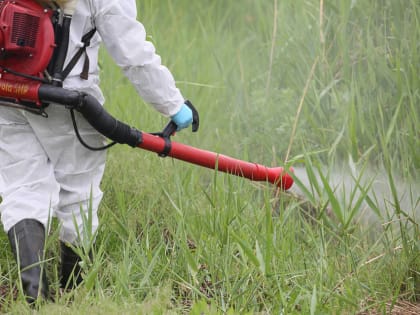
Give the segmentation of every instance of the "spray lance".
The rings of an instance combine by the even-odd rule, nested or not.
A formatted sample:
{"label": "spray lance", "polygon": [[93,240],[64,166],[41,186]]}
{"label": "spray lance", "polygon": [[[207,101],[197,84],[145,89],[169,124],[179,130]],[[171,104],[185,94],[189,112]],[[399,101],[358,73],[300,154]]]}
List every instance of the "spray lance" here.
{"label": "spray lance", "polygon": [[[62,70],[65,56],[67,49],[65,43],[68,39],[68,30],[77,1],[60,1],[64,14],[60,24],[59,33],[56,26],[52,22],[56,13],[55,9],[47,8],[37,2],[29,0],[2,0],[0,4],[0,22],[3,26],[0,30],[0,104],[25,109],[46,116],[44,108],[49,105],[61,105],[81,113],[88,122],[99,132],[116,143],[125,144],[142,149],[154,152],[163,157],[167,156],[197,165],[257,181],[265,181],[276,185],[283,190],[289,189],[293,183],[292,177],[281,167],[267,167],[263,165],[244,161],[220,154],[171,141],[170,136],[176,131],[177,127],[173,121],[169,122],[161,133],[146,133],[129,126],[111,116],[94,97],[86,93],[62,88],[60,83],[65,77]],[[199,119],[198,112],[189,101],[185,102],[193,112],[193,132],[197,131],[199,126]],[[62,38],[55,38],[61,33]],[[52,68],[53,74],[48,73]],[[54,3],[58,1],[45,1]]]}

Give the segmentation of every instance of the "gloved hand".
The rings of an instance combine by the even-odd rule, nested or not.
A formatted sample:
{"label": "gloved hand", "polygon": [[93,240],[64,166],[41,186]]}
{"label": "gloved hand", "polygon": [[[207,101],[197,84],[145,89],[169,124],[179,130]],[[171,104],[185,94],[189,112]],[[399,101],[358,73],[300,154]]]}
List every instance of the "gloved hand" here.
{"label": "gloved hand", "polygon": [[181,131],[180,130],[188,127],[192,123],[193,119],[193,114],[191,109],[185,104],[183,104],[181,108],[175,115],[171,116],[171,120],[177,125],[177,131]]}

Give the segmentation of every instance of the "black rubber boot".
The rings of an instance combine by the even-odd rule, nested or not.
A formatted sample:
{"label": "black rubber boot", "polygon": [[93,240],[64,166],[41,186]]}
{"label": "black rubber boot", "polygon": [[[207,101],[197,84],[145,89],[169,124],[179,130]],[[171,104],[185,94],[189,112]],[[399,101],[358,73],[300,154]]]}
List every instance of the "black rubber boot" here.
{"label": "black rubber boot", "polygon": [[19,267],[23,290],[27,300],[31,304],[36,301],[38,297],[45,299],[48,297],[48,283],[45,269],[42,262],[44,250],[45,236],[45,228],[39,221],[32,219],[25,219],[19,222],[8,231],[8,235],[12,250]]}
{"label": "black rubber boot", "polygon": [[61,270],[60,287],[63,289],[72,289],[78,286],[83,281],[82,274],[82,267],[79,265],[82,261],[81,257],[77,254],[68,246],[64,242],[60,242],[61,254]]}

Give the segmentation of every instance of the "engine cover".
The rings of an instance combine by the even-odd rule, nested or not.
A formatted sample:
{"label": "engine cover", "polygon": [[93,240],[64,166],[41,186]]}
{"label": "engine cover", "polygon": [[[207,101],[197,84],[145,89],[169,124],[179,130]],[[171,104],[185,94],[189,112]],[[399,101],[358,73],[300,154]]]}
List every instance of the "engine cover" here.
{"label": "engine cover", "polygon": [[55,43],[54,28],[51,21],[53,11],[43,7],[33,0],[4,0],[0,2],[0,66],[1,78],[19,81],[26,80],[20,76],[17,76],[7,71],[8,69],[22,74],[39,77],[43,77],[43,73],[50,61],[54,51]]}

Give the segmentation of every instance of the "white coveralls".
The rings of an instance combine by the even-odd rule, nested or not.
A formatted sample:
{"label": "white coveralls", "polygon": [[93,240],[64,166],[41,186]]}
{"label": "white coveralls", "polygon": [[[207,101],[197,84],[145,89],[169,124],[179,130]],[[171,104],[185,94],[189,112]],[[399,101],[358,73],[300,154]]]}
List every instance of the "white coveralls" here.
{"label": "white coveralls", "polygon": [[[0,194],[2,201],[0,205],[1,221],[6,232],[22,219],[36,219],[46,226],[53,215],[61,221],[60,238],[63,242],[77,243],[77,232],[73,219],[76,219],[79,231],[83,237],[81,209],[87,211],[92,197],[93,233],[98,227],[97,209],[102,197],[100,185],[105,166],[106,155],[105,151],[90,151],[81,145],[75,135],[70,116],[69,111],[62,106],[56,106],[52,104],[46,110],[48,118],[43,117],[19,110],[0,106]],[[84,55],[64,83],[64,88],[84,91],[94,96],[103,104],[104,98],[99,87],[98,50],[101,40],[115,61],[135,87],[141,97],[163,115],[170,116],[178,112],[184,102],[184,98],[176,87],[173,77],[167,68],[162,65],[153,45],[147,41],[144,26],[136,20],[136,0],[80,0],[72,20],[67,63],[81,45],[81,37],[95,26],[97,30],[87,51],[90,61],[89,77],[87,81],[79,78],[83,65]],[[83,139],[92,146],[100,146],[104,144],[104,137],[97,133],[79,114],[77,120],[80,133]]]}

